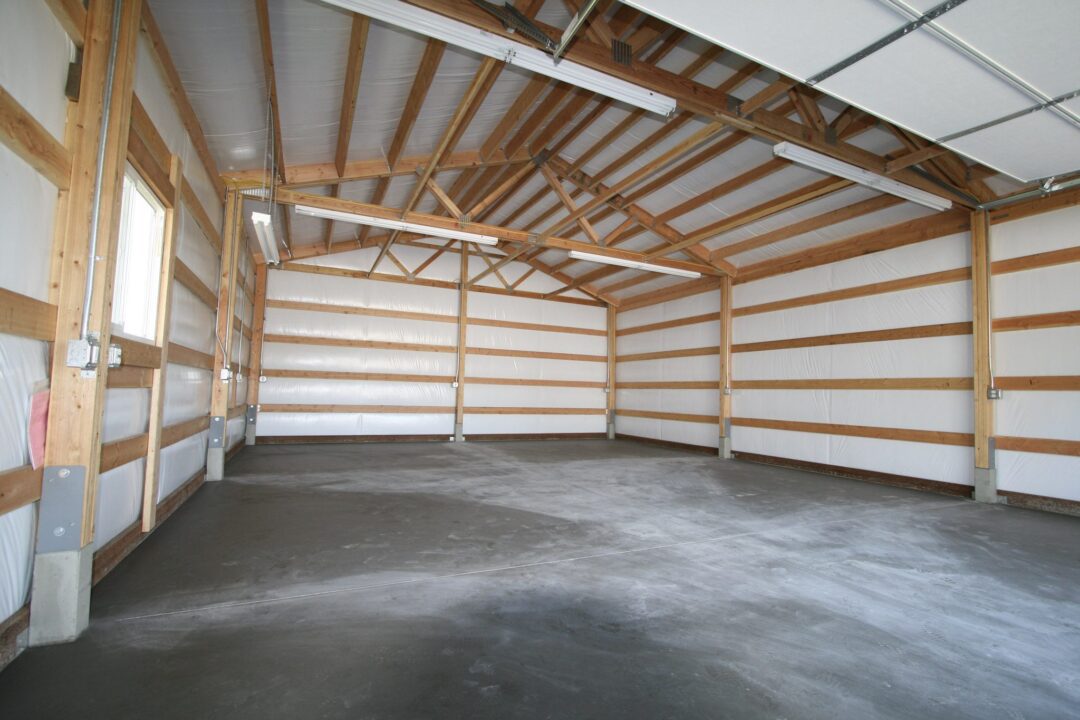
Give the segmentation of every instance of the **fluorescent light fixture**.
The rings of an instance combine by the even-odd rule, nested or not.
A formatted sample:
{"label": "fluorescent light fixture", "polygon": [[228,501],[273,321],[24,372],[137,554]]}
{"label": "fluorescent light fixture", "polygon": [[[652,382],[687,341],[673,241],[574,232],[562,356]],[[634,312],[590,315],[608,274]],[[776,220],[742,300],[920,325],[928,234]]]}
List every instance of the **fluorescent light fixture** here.
{"label": "fluorescent light fixture", "polygon": [[938,211],[943,211],[952,207],[951,201],[914,187],[890,179],[823,154],[789,142],[781,142],[773,147],[774,155],[811,168],[846,179],[882,192],[896,196]]}
{"label": "fluorescent light fixture", "polygon": [[611,98],[665,116],[671,115],[677,106],[674,99],[572,61],[563,59],[556,65],[552,57],[539,49],[520,43],[398,0],[325,0],[330,4],[365,15],[373,19],[433,38],[504,62]]}
{"label": "fluorescent light fixture", "polygon": [[370,216],[301,205],[297,205],[294,210],[299,214],[342,222],[378,227],[398,231],[414,233],[453,240],[472,242],[487,245],[495,245],[499,242],[499,238],[470,232],[423,225],[399,220],[388,219]]}
{"label": "fluorescent light fixture", "polygon": [[619,266],[623,267],[696,279],[702,277],[700,272],[647,263],[603,255],[577,251],[570,251],[569,256],[573,259]]}
{"label": "fluorescent light fixture", "polygon": [[271,217],[268,213],[252,212],[251,218],[260,248],[267,263],[277,265],[280,261],[275,234]]}

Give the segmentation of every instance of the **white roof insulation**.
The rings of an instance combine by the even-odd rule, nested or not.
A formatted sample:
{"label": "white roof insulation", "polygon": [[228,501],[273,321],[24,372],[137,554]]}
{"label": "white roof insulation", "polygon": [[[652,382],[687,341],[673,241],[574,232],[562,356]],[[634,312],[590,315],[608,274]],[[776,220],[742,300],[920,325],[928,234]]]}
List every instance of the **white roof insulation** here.
{"label": "white roof insulation", "polygon": [[[149,0],[221,171],[259,170],[269,149],[267,105],[257,24],[253,4],[193,0],[183,3]],[[285,160],[288,168],[334,162],[351,22],[349,13],[316,0],[268,0]],[[619,194],[686,235],[821,180],[824,176],[798,165],[776,166],[770,142],[727,128]],[[559,150],[560,159],[610,188],[704,128],[705,120],[676,113],[669,121],[613,101],[580,130],[579,125],[601,102],[591,97],[571,119],[549,134],[544,148],[553,148],[568,132],[576,133]],[[770,20],[782,38],[789,24],[812,37],[814,28],[842,26],[823,43],[792,42],[763,45],[770,52],[783,45],[781,61],[730,41],[728,45],[797,77],[798,69],[833,62],[862,47],[866,35],[882,35],[896,26],[900,13],[870,0],[839,0],[814,6],[784,3],[780,14],[771,0],[755,3],[725,17],[750,42],[758,21]],[[428,39],[373,20],[369,29],[347,160],[386,160]],[[480,67],[480,56],[448,45],[403,150],[403,157],[431,154]],[[1021,175],[1034,173],[1044,138],[1054,138],[1064,162],[1080,151],[1080,143],[1068,143],[1073,128],[1063,121],[1044,127],[1042,114],[1035,113],[954,141],[958,148],[973,156],[999,145],[1007,131],[1014,147],[1028,150]],[[738,267],[924,215],[924,209],[902,203],[726,257]],[[479,220],[540,233],[568,216],[542,173],[535,169]],[[705,240],[707,251],[741,242],[879,195],[855,186],[773,214]],[[520,97],[531,77],[516,67],[503,67],[454,148],[456,152],[480,149]],[[666,70],[682,74],[708,51],[716,55],[693,73],[693,80],[712,87],[722,86],[752,61],[729,50],[717,52],[708,41],[687,33],[655,62]],[[344,182],[338,189],[340,198],[370,203],[380,185],[387,185],[381,204],[403,208],[414,191],[415,174]],[[513,173],[513,167],[463,174],[462,170],[439,171],[434,178],[445,191],[465,180],[462,192],[454,197],[464,208],[484,197],[496,179]],[[547,113],[541,131],[574,99],[549,80],[504,136],[500,146],[510,145],[535,112]],[[884,127],[863,125],[845,141],[880,155],[907,152],[896,135]],[[327,221],[296,215],[290,208],[291,241],[297,247],[324,243]],[[768,87],[778,76],[768,66],[724,88],[744,101]],[[617,242],[620,248],[642,252],[664,246],[665,240],[656,232],[634,226]],[[574,277],[597,269],[595,263],[565,263],[566,251],[547,250],[538,259]],[[991,110],[992,102],[967,100],[961,109],[971,123],[1019,105],[1006,98]],[[591,224],[602,237],[625,223],[624,213],[598,207]],[[544,22],[561,28],[570,19],[562,0],[548,0],[537,15]],[[954,127],[940,106],[912,103],[940,133]],[[848,105],[825,94],[817,99],[826,123],[836,118]],[[951,50],[931,36],[909,40],[925,45],[939,63],[948,63]],[[680,281],[660,276],[618,291],[624,297]],[[333,243],[356,239],[360,227],[336,221],[332,226]],[[440,214],[445,211],[430,192],[423,195],[415,210]],[[802,122],[783,93],[766,105]],[[996,192],[1013,192],[1018,184],[1001,176],[986,179]],[[593,197],[566,180],[562,186],[579,206]],[[726,1],[701,6],[698,32]],[[576,222],[558,232],[562,237],[590,241]],[[634,271],[621,271],[598,282],[601,287],[634,277]],[[732,185],[706,202],[694,199],[727,183]],[[984,27],[970,38],[1002,39]],[[315,194],[331,194],[332,186],[304,188]],[[750,182],[739,178],[762,167],[768,168]],[[1009,131],[1013,124],[1036,129],[1019,135]],[[536,153],[535,132],[522,147]],[[607,16],[630,11],[614,3]],[[983,71],[964,57],[968,71]],[[668,257],[694,260],[686,251]],[[668,213],[685,202],[684,213]],[[681,173],[664,174],[685,164]],[[848,71],[830,78],[838,83]]]}
{"label": "white roof insulation", "polygon": [[[1080,63],[1074,62],[1076,33],[1080,25],[1080,3],[1070,0],[1019,3],[1008,0],[963,0],[930,19],[923,15],[939,7],[940,0],[832,0],[816,3],[794,3],[783,0],[760,0],[751,4],[734,0],[627,0],[628,4],[804,82],[820,78],[815,87],[935,142],[940,142],[984,164],[1025,182],[1080,170],[1080,110],[1066,103],[1010,121],[1010,116],[1080,90]],[[911,23],[911,30],[887,43],[879,42]],[[988,123],[1002,123],[982,131]]]}

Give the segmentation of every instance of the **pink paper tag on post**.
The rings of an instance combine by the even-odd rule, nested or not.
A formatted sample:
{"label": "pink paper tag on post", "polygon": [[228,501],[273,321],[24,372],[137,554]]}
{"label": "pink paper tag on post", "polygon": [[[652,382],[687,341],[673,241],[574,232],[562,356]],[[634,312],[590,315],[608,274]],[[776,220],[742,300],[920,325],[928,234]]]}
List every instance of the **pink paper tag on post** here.
{"label": "pink paper tag on post", "polygon": [[31,398],[28,434],[28,440],[30,459],[32,468],[37,469],[43,464],[49,407],[50,391],[46,389],[34,393]]}

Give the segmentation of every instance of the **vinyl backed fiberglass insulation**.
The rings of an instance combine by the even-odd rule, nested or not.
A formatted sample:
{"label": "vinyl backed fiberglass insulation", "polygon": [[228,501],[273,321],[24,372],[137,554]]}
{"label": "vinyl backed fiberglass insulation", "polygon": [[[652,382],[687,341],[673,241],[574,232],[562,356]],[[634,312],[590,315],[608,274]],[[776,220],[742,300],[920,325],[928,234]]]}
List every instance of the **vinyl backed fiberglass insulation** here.
{"label": "vinyl backed fiberglass insulation", "polygon": [[[1070,326],[994,333],[994,368],[997,376],[1080,376],[1080,326]],[[992,284],[992,310],[995,318],[1080,310],[1080,266],[1076,262],[993,276]],[[1002,400],[995,402],[995,433],[1004,436],[1080,441],[1080,391],[1006,391]],[[998,484],[1001,489],[1080,501],[1080,456],[997,450]],[[1080,246],[1080,208],[1072,207],[991,227],[991,256],[996,261]]]}
{"label": "vinyl backed fiberglass insulation", "polygon": [[[74,57],[74,47],[44,2],[5,2],[0,4],[0,85],[55,138],[63,140],[67,103],[64,93],[68,64]],[[10,150],[0,144],[0,217],[5,225],[0,241],[5,260],[0,266],[0,287],[47,302],[53,229],[57,192],[54,186]],[[26,433],[30,395],[45,384],[48,371],[48,345],[42,342],[0,333],[0,471],[29,463]],[[0,515],[0,624],[26,603],[30,591],[37,503]]]}
{"label": "vinyl backed fiberglass insulation", "polygon": [[[811,390],[737,389],[733,391],[733,416],[743,418],[970,433],[974,432],[970,390]],[[879,341],[733,353],[733,380],[782,380],[915,377],[971,377],[971,335],[944,337]],[[746,343],[971,321],[969,281],[956,282],[736,317],[733,322],[733,343]],[[973,483],[973,450],[969,447],[737,426],[732,428],[733,450],[965,484]],[[954,235],[735,286],[734,303],[737,308],[969,265],[968,234]]]}
{"label": "vinyl backed fiberglass insulation", "polygon": [[[378,344],[364,347],[265,341],[262,356],[264,380],[260,389],[259,435],[449,435],[453,434],[459,294],[457,289],[274,269],[269,275],[264,333]],[[468,354],[465,365],[467,377],[530,380],[565,380],[604,383],[606,372],[605,312],[603,308],[475,291],[469,293],[468,315],[474,319],[551,325],[555,331],[473,324],[468,327],[467,345],[482,354]],[[602,387],[546,387],[465,382],[465,408],[519,408],[518,412],[503,414],[465,413],[465,434],[579,433],[603,431],[605,398]],[[359,251],[309,262],[321,266],[364,267]],[[338,405],[337,412],[265,411],[265,405]],[[373,379],[310,377],[312,372],[393,374],[415,377]],[[415,266],[432,251],[401,247],[402,261]],[[555,352],[589,357],[585,359],[509,356],[502,353]],[[327,310],[274,307],[275,301],[314,303]],[[383,406],[383,411],[354,412],[343,406]],[[507,277],[518,277],[524,270],[511,263],[505,267]],[[482,258],[473,257],[472,273],[485,269]],[[456,274],[459,258],[452,255],[446,271]],[[562,332],[562,328],[586,328],[596,334]],[[295,376],[275,376],[275,371],[286,371]],[[543,408],[543,413],[528,413],[532,407]],[[558,407],[576,412],[558,415]],[[600,414],[577,414],[582,410]]]}
{"label": "vinyl backed fiberglass insulation", "polygon": [[[715,348],[708,354],[685,357],[618,361],[616,371],[617,384],[683,381],[719,383],[719,355],[715,349],[719,346],[721,328],[719,319],[707,319],[692,324],[620,335],[616,339],[616,357],[670,351]],[[616,410],[687,414],[710,417],[712,421],[695,422],[655,417],[640,417],[616,413],[616,431],[621,434],[716,448],[719,443],[719,389],[657,389],[619,388],[616,395]],[[619,313],[617,317],[618,329],[622,331],[672,320],[720,313],[720,291],[715,290]]]}

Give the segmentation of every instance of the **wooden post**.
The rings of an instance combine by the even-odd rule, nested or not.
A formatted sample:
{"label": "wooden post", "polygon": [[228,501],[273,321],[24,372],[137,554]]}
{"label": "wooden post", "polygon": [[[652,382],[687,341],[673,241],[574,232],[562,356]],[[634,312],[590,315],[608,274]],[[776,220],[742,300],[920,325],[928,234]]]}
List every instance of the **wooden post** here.
{"label": "wooden post", "polygon": [[258,263],[255,267],[255,286],[252,316],[252,334],[249,355],[249,373],[247,391],[247,408],[248,418],[245,441],[247,445],[254,445],[256,441],[256,432],[259,392],[261,380],[261,355],[263,342],[267,280],[267,265]]}
{"label": "wooden post", "polygon": [[613,305],[608,305],[607,310],[607,396],[606,400],[607,418],[607,436],[609,440],[615,438],[616,383],[617,323],[617,308]]}
{"label": "wooden post", "polygon": [[719,405],[720,442],[719,455],[727,460],[731,458],[731,369],[732,321],[732,278],[726,275],[721,278],[720,288],[721,292],[721,320],[719,350],[720,365],[719,380],[719,390],[720,394]]}
{"label": "wooden post", "polygon": [[994,423],[993,395],[991,310],[989,300],[990,282],[989,218],[986,211],[975,210],[971,215],[971,235],[972,287],[974,422],[975,499],[984,502],[998,502],[993,443]]}
{"label": "wooden post", "polygon": [[[56,266],[58,279],[56,336],[51,365],[50,421],[47,429],[44,476],[32,597],[30,641],[36,645],[76,639],[88,623],[94,521],[101,450],[101,424],[103,416],[119,216],[131,110],[136,42],[139,30],[140,0],[126,0],[121,4],[107,130],[105,136],[97,224],[97,244],[93,259],[89,257],[98,160],[114,16],[113,0],[92,0],[87,13],[80,95],[77,111],[66,217],[57,219],[64,224],[62,257]],[[68,345],[81,339],[84,296],[91,262],[95,267],[86,332],[98,340],[102,357],[97,371],[67,366]]]}
{"label": "wooden post", "polygon": [[215,331],[215,360],[212,390],[206,476],[206,480],[221,480],[224,476],[224,458],[226,450],[228,409],[231,386],[233,382],[231,357],[233,329],[234,297],[239,252],[238,247],[243,228],[241,214],[243,199],[237,191],[229,190],[226,198],[225,221],[218,290],[218,304]]}
{"label": "wooden post", "polygon": [[465,371],[467,336],[468,269],[469,245],[462,242],[460,258],[460,287],[459,314],[457,347],[456,389],[454,439],[458,442],[464,441],[463,428],[465,376]]}
{"label": "wooden post", "polygon": [[170,165],[170,179],[174,195],[169,199],[166,208],[156,323],[155,344],[161,348],[160,367],[153,370],[149,418],[147,453],[145,466],[142,513],[142,531],[147,532],[153,529],[156,523],[157,498],[160,473],[161,441],[166,384],[172,301],[179,221],[181,209],[182,166],[179,156],[172,155]]}

